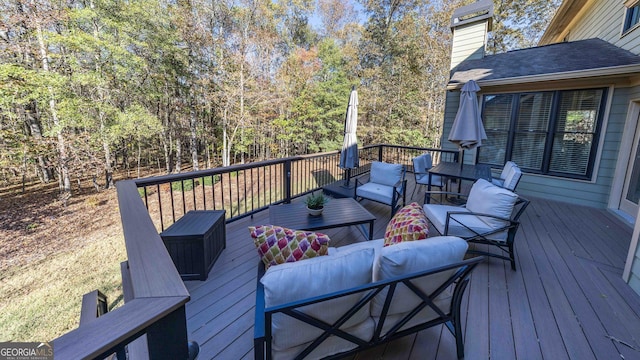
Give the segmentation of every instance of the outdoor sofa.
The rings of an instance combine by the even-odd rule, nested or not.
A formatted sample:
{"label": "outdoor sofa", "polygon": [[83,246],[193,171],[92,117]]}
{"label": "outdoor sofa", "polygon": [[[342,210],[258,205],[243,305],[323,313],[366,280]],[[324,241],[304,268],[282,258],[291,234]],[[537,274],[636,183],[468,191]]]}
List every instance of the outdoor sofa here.
{"label": "outdoor sofa", "polygon": [[358,243],[336,248],[329,248],[328,255],[269,267],[265,273],[263,262],[259,267],[256,297],[254,346],[256,359],[337,358],[375,346],[427,328],[444,324],[455,337],[457,358],[464,358],[463,335],[460,322],[460,306],[470,273],[482,257],[463,260],[468,247],[468,243],[459,237],[441,236],[417,241],[402,242],[384,247],[384,239]]}

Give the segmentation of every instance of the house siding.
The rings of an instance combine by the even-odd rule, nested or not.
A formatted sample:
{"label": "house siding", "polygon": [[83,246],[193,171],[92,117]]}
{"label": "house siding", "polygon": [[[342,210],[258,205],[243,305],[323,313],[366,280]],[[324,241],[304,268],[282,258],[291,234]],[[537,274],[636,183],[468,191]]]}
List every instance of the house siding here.
{"label": "house siding", "polygon": [[464,25],[454,28],[454,32],[452,44],[451,57],[451,69],[452,69],[464,60],[473,59],[479,59],[483,57],[486,43],[486,37],[488,24],[487,19],[483,21]]}
{"label": "house siding", "polygon": [[449,134],[455,118],[459,104],[460,98],[460,91],[448,91],[446,94],[445,103],[445,107],[444,120],[441,143],[443,149],[453,150],[457,149],[457,146],[447,140]]}
{"label": "house siding", "polygon": [[640,54],[640,28],[636,28],[622,36],[622,28],[625,16],[625,7],[622,0],[596,0],[580,19],[570,27],[567,39],[573,41],[594,38],[599,38],[622,48],[630,51],[635,54]]}

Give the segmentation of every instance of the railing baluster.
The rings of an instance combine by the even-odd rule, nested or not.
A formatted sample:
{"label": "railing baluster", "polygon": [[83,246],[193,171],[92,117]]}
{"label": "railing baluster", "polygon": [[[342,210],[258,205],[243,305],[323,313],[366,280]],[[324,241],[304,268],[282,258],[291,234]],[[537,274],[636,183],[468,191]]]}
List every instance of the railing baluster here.
{"label": "railing baluster", "polygon": [[197,210],[196,195],[196,185],[195,178],[190,180],[192,181],[192,192],[193,198],[194,210]]}
{"label": "railing baluster", "polygon": [[145,206],[148,212],[149,209],[148,200],[148,196],[147,187],[145,186],[143,187],[144,199]]}
{"label": "railing baluster", "polygon": [[285,161],[283,170],[284,174],[284,185],[283,192],[285,195],[285,201],[286,203],[290,203],[291,199],[291,160],[287,160],[289,161]]}
{"label": "railing baluster", "polygon": [[[240,214],[240,194],[239,183],[240,171],[236,172],[236,198],[238,213],[239,216]],[[242,173],[244,177],[244,172],[242,172]]]}
{"label": "railing baluster", "polygon": [[[216,193],[215,189],[216,183],[216,177],[218,177],[221,175],[212,175],[212,194],[213,210],[217,210]],[[220,182],[219,180],[218,182]]]}
{"label": "railing baluster", "polygon": [[181,190],[181,194],[183,209],[183,217],[185,213],[186,215],[186,200],[185,195],[184,180],[181,180],[180,182]]}
{"label": "railing baluster", "polygon": [[246,170],[244,171],[243,172],[243,190],[244,196],[243,194],[244,209],[244,213],[247,213],[247,174]]}
{"label": "railing baluster", "polygon": [[[221,209],[225,210],[226,209],[225,204],[225,198],[224,175],[228,175],[228,173],[226,174],[220,174],[220,191],[221,197],[220,195],[221,201]],[[232,215],[229,211],[228,213],[231,215]]]}
{"label": "railing baluster", "polygon": [[163,215],[162,206],[161,195],[160,184],[157,184],[158,203],[159,209],[160,218],[161,226],[161,230],[164,231],[164,226]]}
{"label": "railing baluster", "polygon": [[207,210],[206,199],[206,193],[205,188],[206,190],[206,184],[205,177],[202,177],[202,187],[203,205],[203,210]]}
{"label": "railing baluster", "polygon": [[[233,208],[233,196],[232,181],[232,177],[231,179],[232,172],[229,172],[228,175],[228,179],[229,185],[228,183],[229,196],[228,201],[229,211],[228,210],[232,217],[234,213]],[[238,175],[236,170],[236,177]]]}
{"label": "railing baluster", "polygon": [[[250,175],[251,193],[251,212],[253,212],[255,208],[254,205],[254,197],[255,197],[253,192],[254,176],[253,178],[254,168],[251,168],[250,171]],[[245,192],[246,194],[246,189]]]}
{"label": "railing baluster", "polygon": [[173,182],[171,182],[170,184],[169,182],[169,186],[171,202],[172,220],[174,224],[176,220],[175,215],[175,208],[173,190]]}

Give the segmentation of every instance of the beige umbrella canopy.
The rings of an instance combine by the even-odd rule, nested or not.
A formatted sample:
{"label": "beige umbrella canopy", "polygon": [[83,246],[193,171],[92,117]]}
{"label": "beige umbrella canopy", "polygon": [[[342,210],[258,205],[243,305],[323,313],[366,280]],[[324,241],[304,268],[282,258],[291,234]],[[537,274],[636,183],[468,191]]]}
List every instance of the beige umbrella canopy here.
{"label": "beige umbrella canopy", "polygon": [[339,165],[341,169],[346,169],[347,171],[345,185],[348,185],[350,177],[350,170],[359,166],[359,158],[357,144],[357,139],[356,132],[358,111],[357,113],[358,101],[358,96],[355,87],[352,87],[345,118],[344,139],[342,149],[340,153],[340,161]]}
{"label": "beige umbrella canopy", "polygon": [[[448,140],[457,145],[461,151],[463,157],[465,148],[466,149],[473,149],[482,145],[482,140],[486,140],[487,138],[480,114],[479,103],[478,105],[477,94],[480,88],[475,81],[471,80],[462,87],[461,91],[459,108],[450,132],[448,138]],[[459,161],[463,164],[463,158]]]}

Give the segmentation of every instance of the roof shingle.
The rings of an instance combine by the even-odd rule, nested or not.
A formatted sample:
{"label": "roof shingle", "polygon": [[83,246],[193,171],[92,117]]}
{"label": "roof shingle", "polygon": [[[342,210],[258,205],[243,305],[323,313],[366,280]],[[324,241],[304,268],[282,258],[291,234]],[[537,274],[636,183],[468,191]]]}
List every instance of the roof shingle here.
{"label": "roof shingle", "polygon": [[470,80],[480,81],[506,79],[525,76],[540,75],[597,69],[628,65],[640,64],[640,57],[628,51],[600,39],[594,38],[577,41],[560,43],[512,51],[505,53],[487,56],[481,59],[469,60],[464,61],[451,71],[450,86],[465,83]]}

